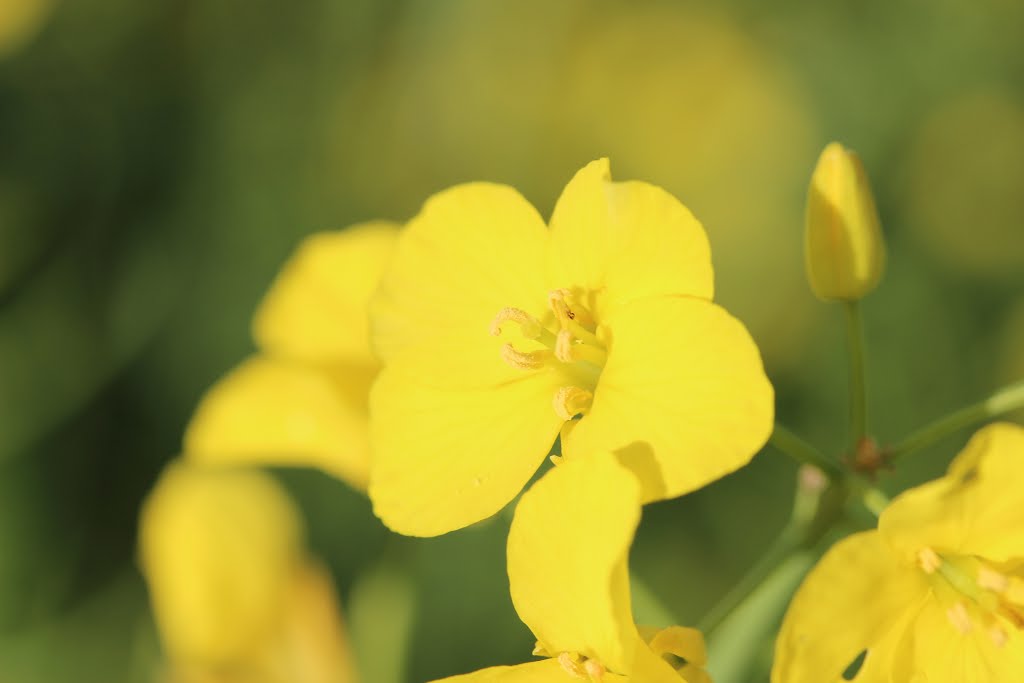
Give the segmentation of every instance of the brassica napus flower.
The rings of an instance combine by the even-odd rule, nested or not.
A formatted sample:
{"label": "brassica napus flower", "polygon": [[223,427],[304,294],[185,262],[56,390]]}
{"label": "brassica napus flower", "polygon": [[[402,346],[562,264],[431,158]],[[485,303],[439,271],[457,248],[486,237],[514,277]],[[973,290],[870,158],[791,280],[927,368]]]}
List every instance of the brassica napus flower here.
{"label": "brassica napus flower", "polygon": [[398,230],[394,224],[379,222],[354,226],[341,231],[316,234],[306,239],[281,271],[254,316],[253,333],[261,352],[240,364],[208,391],[195,411],[185,435],[184,452],[191,461],[207,463],[316,466],[364,491],[369,469],[367,404],[369,389],[380,367],[369,347],[368,302],[391,255]]}
{"label": "brassica napus flower", "polygon": [[628,573],[628,554],[641,514],[642,489],[635,475],[620,464],[616,457],[607,453],[565,462],[548,473],[521,497],[508,536],[507,557],[511,597],[517,613],[537,638],[535,654],[546,658],[522,665],[494,667],[444,680],[450,683],[566,683],[573,680],[610,681],[634,681],[638,683],[704,683],[710,680],[701,667],[705,661],[704,639],[697,630],[675,626],[663,629],[638,629],[632,618]]}
{"label": "brassica napus flower", "polygon": [[861,652],[868,652],[855,683],[895,682],[926,683],[960,682],[989,683],[1024,680],[1024,501],[1019,484],[1024,476],[1024,429],[1010,424],[995,424],[979,431],[951,465],[945,477],[903,493],[881,514],[878,530],[855,534],[833,546],[807,578],[791,604],[776,644],[773,683],[814,683],[840,680],[841,675]]}
{"label": "brassica napus flower", "polygon": [[748,462],[771,433],[774,397],[755,344],[743,326],[714,303],[709,245],[702,226],[682,204],[660,188],[641,182],[611,183],[608,160],[599,160],[580,170],[561,194],[548,227],[524,197],[509,187],[484,183],[457,186],[432,197],[405,229],[371,308],[372,340],[385,366],[371,393],[371,440],[374,452],[369,491],[377,513],[390,528],[409,535],[437,535],[489,517],[512,499],[538,469],[559,434],[566,459],[611,449],[641,478],[644,502],[673,497],[700,487]]}
{"label": "brassica napus flower", "polygon": [[170,464],[142,507],[139,533],[140,565],[147,584],[172,683],[239,683],[258,680],[267,683],[346,683],[354,680],[353,664],[347,646],[330,572],[305,551],[303,520],[289,496],[270,476],[257,470],[200,466],[181,461]]}

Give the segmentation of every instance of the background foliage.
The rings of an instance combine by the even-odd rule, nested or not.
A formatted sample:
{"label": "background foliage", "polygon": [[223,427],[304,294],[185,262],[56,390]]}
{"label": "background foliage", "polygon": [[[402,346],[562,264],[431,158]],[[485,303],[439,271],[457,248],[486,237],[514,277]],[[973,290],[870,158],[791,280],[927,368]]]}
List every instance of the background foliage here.
{"label": "background foliage", "polygon": [[[705,222],[714,250],[719,300],[749,324],[779,394],[779,417],[832,453],[844,444],[845,374],[840,312],[814,301],[802,278],[802,212],[806,184],[818,150],[832,138],[859,150],[872,177],[891,253],[883,285],[865,301],[872,427],[884,442],[1024,374],[1024,51],[1024,6],[1011,0],[811,3],[497,0],[312,0],[300,4],[259,0],[4,0],[0,19],[0,682],[150,681],[159,652],[134,554],[137,508],[164,464],[177,453],[184,424],[203,389],[250,350],[249,316],[276,270],[303,235],[372,218],[407,219],[428,194],[457,182],[482,179],[511,183],[547,213],[572,172],[594,157],[610,155],[616,177],[645,179],[673,191]],[[367,682],[416,681],[526,659],[533,644],[508,599],[503,547],[509,516],[431,541],[400,538],[385,532],[361,496],[315,472],[280,472],[308,517],[312,549],[327,561],[337,581],[357,657]],[[748,468],[698,493],[649,507],[633,552],[639,616],[694,624],[761,553],[788,514],[795,467],[776,454],[763,454]],[[961,436],[882,480],[890,493],[939,471],[963,442]]]}

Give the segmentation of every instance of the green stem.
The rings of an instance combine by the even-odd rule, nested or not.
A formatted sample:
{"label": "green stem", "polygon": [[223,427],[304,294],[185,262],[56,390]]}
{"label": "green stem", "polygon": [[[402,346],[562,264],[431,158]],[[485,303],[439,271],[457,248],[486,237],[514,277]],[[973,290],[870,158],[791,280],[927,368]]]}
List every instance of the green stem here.
{"label": "green stem", "polygon": [[800,463],[816,467],[823,471],[829,478],[834,480],[843,477],[843,472],[838,463],[830,459],[809,443],[782,425],[776,423],[769,441],[773,447]]}
{"label": "green stem", "polygon": [[926,448],[966,427],[997,417],[1017,409],[1024,408],[1024,380],[1021,380],[998,391],[988,398],[937,420],[913,433],[887,450],[885,454],[886,458],[890,462]]}
{"label": "green stem", "polygon": [[849,360],[850,426],[852,435],[851,452],[856,452],[857,445],[867,433],[866,379],[863,323],[859,301],[846,301],[844,305],[848,343]]}

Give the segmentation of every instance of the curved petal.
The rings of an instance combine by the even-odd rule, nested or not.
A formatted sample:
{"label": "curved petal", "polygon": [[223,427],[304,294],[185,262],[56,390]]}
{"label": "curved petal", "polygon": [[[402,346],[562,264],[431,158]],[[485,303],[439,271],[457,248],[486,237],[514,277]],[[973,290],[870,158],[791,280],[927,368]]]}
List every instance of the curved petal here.
{"label": "curved petal", "polygon": [[614,307],[638,298],[656,295],[684,295],[710,299],[713,295],[713,277],[709,244],[704,229],[685,206],[661,188],[642,182],[612,182],[608,160],[600,159],[581,169],[562,192],[552,217],[549,262],[549,285],[553,288],[575,288],[603,292],[598,302],[601,314],[609,314]]}
{"label": "curved petal", "polygon": [[298,364],[255,356],[243,362],[212,387],[200,401],[185,432],[184,451],[189,461],[212,464],[238,464],[318,467],[343,480],[358,490],[365,490],[369,467],[368,419],[366,412],[366,401],[375,368],[352,368],[335,376]]}
{"label": "curved petal", "polygon": [[606,193],[611,220],[613,247],[606,278],[605,314],[611,314],[614,307],[642,297],[661,295],[686,295],[710,300],[713,296],[713,276],[710,247],[704,228],[684,205],[662,188],[642,182],[609,183]]}
{"label": "curved petal", "polygon": [[759,352],[743,325],[714,303],[685,297],[657,297],[631,302],[606,321],[612,336],[607,361],[597,386],[590,411],[579,421],[567,423],[563,436],[563,453],[569,458],[611,448],[637,473],[644,485],[644,502],[678,496],[700,487],[746,464],[766,441],[773,427],[773,390],[763,370]]}
{"label": "curved petal", "polygon": [[775,662],[772,674],[772,683],[820,683],[824,681],[839,681],[843,672],[861,652],[874,648],[927,593],[927,583],[919,573],[908,569],[898,562],[875,530],[851,535],[835,544],[817,564],[797,591],[790,604],[775,644]]}
{"label": "curved petal", "polygon": [[587,290],[600,290],[604,285],[611,243],[611,223],[606,192],[611,180],[610,165],[607,157],[592,162],[577,172],[564,189],[556,203],[550,223],[551,233],[550,250],[548,254],[549,283],[552,288],[564,288],[575,287]]}
{"label": "curved petal", "polygon": [[371,439],[373,454],[369,492],[376,514],[395,532],[416,536],[434,536],[458,529],[493,515],[519,493],[549,452],[562,421],[552,407],[555,377],[550,373],[529,373],[520,379],[495,386],[467,387],[439,387],[422,383],[405,371],[406,363],[396,363],[384,368],[371,392]]}
{"label": "curved petal", "polygon": [[909,561],[913,561],[918,551],[924,546],[961,555],[976,555],[997,563],[1024,556],[1024,502],[1019,494],[1019,483],[1024,477],[1024,429],[1008,423],[996,423],[979,430],[952,463],[946,476],[910,490],[897,497],[883,513],[879,522],[879,529],[891,544]]}
{"label": "curved petal", "polygon": [[340,231],[319,233],[306,238],[282,269],[258,309],[252,324],[258,347],[272,355],[319,363],[345,362],[372,363],[369,339],[369,302],[391,257],[398,235],[397,223],[373,222],[353,226]]}
{"label": "curved petal", "polygon": [[371,331],[373,348],[382,360],[388,361],[401,350],[450,332],[487,335],[491,321],[503,307],[517,307],[538,316],[545,312],[546,300],[543,261],[548,239],[547,230],[537,211],[512,188],[482,182],[454,187],[431,197],[417,216],[403,229],[392,261],[371,304]]}
{"label": "curved petal", "polygon": [[632,620],[627,567],[628,553],[640,516],[640,488],[634,475],[618,463],[615,457],[605,452],[580,461],[565,462],[550,471],[523,495],[516,509],[508,540],[508,569],[512,601],[522,621],[534,632],[542,649],[553,656],[567,651],[595,660],[611,671],[632,675],[636,650],[645,647]]}
{"label": "curved petal", "polygon": [[929,600],[922,608],[902,645],[909,663],[910,677],[901,680],[920,680],[933,683],[944,681],[962,681],[995,682],[1024,680],[1024,634],[1012,628],[1005,633],[1006,641],[1000,646],[982,626],[962,631],[952,625],[944,607],[939,601]]}
{"label": "curved petal", "polygon": [[[568,683],[573,679],[554,658],[512,666],[501,666],[488,668],[471,673],[437,680],[431,683]],[[629,679],[613,674],[605,674],[601,681],[624,682]]]}

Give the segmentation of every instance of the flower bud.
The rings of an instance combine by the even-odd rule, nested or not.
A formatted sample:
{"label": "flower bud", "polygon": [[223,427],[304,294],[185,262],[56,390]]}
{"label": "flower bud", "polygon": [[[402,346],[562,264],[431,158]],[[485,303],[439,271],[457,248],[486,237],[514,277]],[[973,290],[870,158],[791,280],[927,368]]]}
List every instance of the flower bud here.
{"label": "flower bud", "polygon": [[863,166],[858,155],[833,141],[821,153],[810,182],[806,212],[805,255],[808,280],[815,295],[824,300],[858,300],[877,286],[882,274],[885,258],[885,250],[874,200]]}

